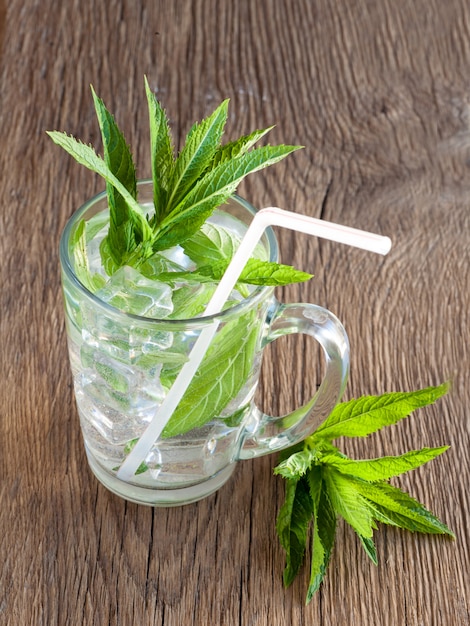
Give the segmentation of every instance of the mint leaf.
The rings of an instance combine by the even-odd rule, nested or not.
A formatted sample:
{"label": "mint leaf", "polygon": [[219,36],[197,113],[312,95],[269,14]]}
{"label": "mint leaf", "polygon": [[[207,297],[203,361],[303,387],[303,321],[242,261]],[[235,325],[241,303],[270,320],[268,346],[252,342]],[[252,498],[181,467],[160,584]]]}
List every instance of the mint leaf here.
{"label": "mint leaf", "polygon": [[230,261],[240,243],[240,238],[233,232],[221,226],[206,222],[201,227],[194,235],[181,244],[185,253],[197,266],[202,266],[207,264],[214,265],[224,261]]}
{"label": "mint leaf", "polygon": [[169,284],[173,286],[176,282],[181,283],[187,283],[189,286],[197,283],[215,283],[214,279],[209,272],[202,273],[198,270],[193,270],[191,271],[175,271],[163,272],[158,275],[158,280]]}
{"label": "mint leaf", "polygon": [[317,449],[311,449],[307,448],[294,453],[293,453],[276,466],[274,473],[282,476],[287,479],[296,478],[303,476],[311,469],[312,465],[320,463],[323,457],[322,453]]}
{"label": "mint leaf", "polygon": [[[221,226],[206,222],[193,236],[183,243],[183,249],[188,256],[198,267],[197,271],[182,278],[192,281],[197,280],[204,282],[209,278],[215,281],[220,281],[240,243],[240,238],[232,232]],[[276,286],[309,280],[313,275],[295,269],[289,266],[267,261],[257,257],[262,255],[264,249],[260,248],[255,250],[255,258],[250,258],[243,269],[237,283],[242,284]]]}
{"label": "mint leaf", "polygon": [[200,285],[196,292],[193,288],[183,287],[174,290],[172,295],[173,307],[173,312],[167,319],[190,319],[201,315],[204,311],[215,289],[214,285]]}
{"label": "mint leaf", "polygon": [[85,220],[81,220],[78,224],[71,240],[71,245],[73,250],[74,266],[74,270],[77,277],[80,281],[87,289],[92,290],[92,282],[90,274],[87,252],[86,224]]}
{"label": "mint leaf", "polygon": [[115,256],[111,250],[108,236],[105,236],[102,240],[100,244],[100,255],[102,264],[105,271],[108,276],[112,275],[120,268],[120,264],[115,261]]}
{"label": "mint leaf", "polygon": [[338,515],[341,515],[350,526],[360,535],[364,537],[372,537],[375,526],[372,510],[367,500],[358,489],[356,482],[345,476],[331,467],[325,465],[323,472],[326,487],[333,507]]}
{"label": "mint leaf", "polygon": [[179,204],[209,166],[219,146],[227,118],[228,100],[224,100],[210,116],[198,124],[194,124],[187,137],[186,142],[176,161],[170,185],[171,190],[164,214],[169,214]]}
{"label": "mint leaf", "polygon": [[416,500],[398,488],[386,483],[372,483],[351,479],[350,483],[354,480],[355,489],[365,498],[375,505],[376,519],[383,522],[399,526],[408,530],[436,534],[446,534],[454,538],[453,532],[421,504]]}
{"label": "mint leaf", "polygon": [[411,414],[416,409],[433,403],[448,391],[449,387],[448,382],[436,387],[430,387],[418,391],[408,392],[393,392],[378,397],[372,396],[367,396],[344,403],[338,404],[327,419],[322,423],[312,436],[314,442],[320,438],[331,440],[341,437],[364,437],[386,426],[394,424]]}
{"label": "mint leaf", "polygon": [[428,534],[447,534],[453,538],[453,533],[449,529],[449,533],[434,532],[429,530],[428,525],[426,520],[421,520],[417,519],[411,520],[408,515],[404,515],[390,510],[386,507],[385,507],[376,503],[373,505],[375,511],[374,516],[377,521],[385,524],[393,526],[412,532],[416,532]]}
{"label": "mint leaf", "polygon": [[[296,269],[290,266],[277,263],[259,260],[260,259],[250,258],[243,269],[237,282],[254,285],[281,286],[306,281],[312,278],[311,274]],[[220,280],[225,272],[227,266],[222,263],[216,266],[211,266],[210,271],[216,280]],[[203,268],[200,268],[201,273]]]}
{"label": "mint leaf", "polygon": [[167,273],[169,276],[180,271],[180,266],[174,263],[162,254],[156,253],[143,261],[139,266],[139,272],[143,275],[149,278],[161,281],[160,275]]}
{"label": "mint leaf", "polygon": [[125,375],[120,372],[115,368],[104,362],[95,359],[94,363],[94,367],[99,374],[113,390],[123,395],[129,394],[129,382]]}
{"label": "mint leaf", "polygon": [[284,585],[287,586],[291,584],[299,570],[303,561],[309,529],[313,512],[313,505],[307,482],[302,479],[293,479],[286,482],[286,499],[279,512],[276,524],[276,529],[282,546],[286,552],[286,566],[283,575]]}
{"label": "mint leaf", "polygon": [[144,240],[151,238],[151,230],[143,210],[131,193],[126,188],[114,174],[106,164],[103,159],[98,156],[93,148],[84,144],[72,137],[70,137],[64,133],[55,131],[47,131],[47,133],[55,143],[61,147],[74,157],[77,162],[100,175],[109,183],[115,187],[117,191],[121,194],[127,203],[132,213],[134,223],[139,225],[139,230],[142,234]]}
{"label": "mint leaf", "polygon": [[[252,258],[248,260],[237,281],[238,285],[243,284],[247,284],[261,286],[281,286],[308,280],[313,277],[311,275],[286,265],[265,261],[261,261]],[[213,265],[206,265],[195,270],[184,272],[167,272],[159,274],[159,280],[166,282],[182,281],[207,283],[205,282],[218,282],[224,274],[229,264],[229,261],[223,261]]]}
{"label": "mint leaf", "polygon": [[251,370],[257,342],[257,324],[256,317],[251,312],[227,324],[218,331],[200,365],[187,390],[162,433],[162,437],[171,437],[191,430],[208,422],[220,413],[233,398],[235,398],[247,380]]}
{"label": "mint leaf", "polygon": [[369,537],[365,537],[358,535],[364,550],[374,564],[374,565],[378,565],[378,560],[376,548],[373,539]]}
{"label": "mint leaf", "polygon": [[[92,93],[96,112],[102,137],[104,152],[104,161],[109,169],[131,195],[135,200],[137,193],[135,168],[130,150],[124,138],[113,117],[106,108],[102,100],[98,98],[92,87]],[[126,201],[113,184],[106,182],[109,211],[109,230],[107,236],[107,246],[100,248],[111,255],[115,264],[119,266],[125,262],[128,256],[137,246],[135,226],[139,225],[139,220],[134,224],[133,213]],[[139,233],[141,238],[143,233]]]}
{"label": "mint leaf", "polygon": [[338,454],[324,454],[321,459],[323,463],[333,467],[341,473],[356,477],[372,482],[387,480],[393,477],[417,468],[440,455],[448,449],[448,445],[436,448],[424,448],[420,450],[411,451],[399,456],[387,456],[379,458],[366,460],[354,460]]}
{"label": "mint leaf", "polygon": [[306,602],[309,603],[313,596],[319,588],[326,574],[327,568],[329,563],[335,540],[337,517],[323,480],[322,471],[320,467],[315,467],[308,474],[308,482],[313,505],[313,517],[312,550],[310,576],[310,580],[307,595]]}
{"label": "mint leaf", "polygon": [[171,184],[170,181],[172,175],[174,164],[173,144],[167,116],[164,110],[150,89],[146,76],[145,79],[145,86],[147,98],[149,114],[151,158],[151,162],[155,216],[153,219],[153,223],[159,224],[165,214],[166,207]]}
{"label": "mint leaf", "polygon": [[[237,288],[241,293],[243,297],[248,297],[249,291],[242,289],[242,285],[271,286],[281,286],[303,281],[309,280],[312,276],[289,266],[268,262],[261,262],[254,259],[249,259],[246,270],[243,270],[237,282]],[[221,279],[225,272],[228,265],[228,262],[222,262],[214,266],[205,266],[192,271],[172,272],[163,272],[158,275],[158,280],[171,284],[175,284],[175,282],[185,282],[189,284],[196,283],[210,283],[215,284]]]}
{"label": "mint leaf", "polygon": [[293,146],[265,146],[220,164],[205,174],[187,194],[184,198],[164,219],[155,233],[153,242],[154,250],[157,251],[181,244],[195,233],[218,206],[222,204],[235,192],[238,185],[247,175],[266,167],[279,161],[299,147]]}
{"label": "mint leaf", "polygon": [[93,293],[102,287],[105,282],[105,278],[98,274],[92,275],[90,271],[87,253],[87,243],[88,239],[87,234],[87,223],[82,219],[78,224],[76,229],[71,239],[71,246],[73,251],[74,267],[75,274],[80,281],[87,289]]}
{"label": "mint leaf", "polygon": [[91,242],[98,234],[108,226],[108,216],[104,213],[97,213],[86,222],[86,237],[87,243]]}
{"label": "mint leaf", "polygon": [[213,160],[213,166],[225,161],[232,159],[235,157],[247,152],[263,137],[275,127],[272,126],[265,129],[257,130],[250,134],[243,136],[238,139],[228,143],[222,146],[217,150]]}

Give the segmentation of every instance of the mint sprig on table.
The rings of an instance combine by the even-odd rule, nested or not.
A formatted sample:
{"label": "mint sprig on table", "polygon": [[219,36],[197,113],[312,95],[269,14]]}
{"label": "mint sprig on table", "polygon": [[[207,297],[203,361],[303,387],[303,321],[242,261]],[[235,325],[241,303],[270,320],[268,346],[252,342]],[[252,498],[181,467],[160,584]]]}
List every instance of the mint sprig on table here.
{"label": "mint sprig on table", "polygon": [[[110,213],[109,230],[100,247],[101,260],[107,274],[111,275],[119,268],[125,265],[134,267],[149,277],[171,282],[177,278],[198,282],[217,282],[221,278],[234,250],[233,242],[224,241],[224,234],[205,231],[201,235],[201,229],[214,210],[226,202],[235,192],[240,182],[249,174],[276,163],[301,147],[283,145],[254,147],[255,143],[265,136],[273,127],[255,131],[234,141],[221,144],[227,120],[228,99],[221,103],[212,114],[192,127],[187,136],[184,146],[176,156],[168,118],[145,79],[145,85],[149,114],[153,207],[151,214],[139,204],[136,171],[131,151],[114,118],[92,88],[95,109],[101,131],[104,153],[101,158],[91,146],[86,145],[62,132],[53,131],[48,133],[55,143],[62,147],[81,164],[105,178]],[[308,280],[311,275],[293,268],[259,259],[251,262],[238,281],[239,286],[244,284],[277,286]],[[90,239],[89,224],[83,225],[76,234],[75,249],[75,264],[78,277],[89,290],[95,291],[102,286],[102,277],[91,275],[86,256],[86,242]],[[155,274],[155,268],[162,268],[162,251],[180,245],[197,266],[190,275],[176,277],[172,272],[161,271]],[[196,248],[204,244],[204,236],[206,246],[216,253],[212,256],[202,257]]]}
{"label": "mint sprig on table", "polygon": [[388,456],[366,460],[349,459],[332,442],[339,437],[365,437],[410,415],[414,410],[433,403],[448,391],[449,385],[445,384],[409,393],[394,392],[378,396],[364,397],[339,404],[317,430],[302,443],[282,453],[281,461],[274,471],[286,479],[286,497],[278,516],[276,529],[281,543],[286,552],[286,565],[283,578],[285,586],[290,585],[299,571],[304,559],[307,542],[311,542],[310,580],[306,598],[307,604],[319,588],[325,576],[334,545],[338,517],[343,518],[357,534],[365,551],[375,565],[378,561],[372,534],[379,522],[399,527],[410,531],[454,536],[453,532],[421,504],[402,490],[390,484],[390,479],[421,466],[446,451],[448,446],[414,450],[398,456]]}

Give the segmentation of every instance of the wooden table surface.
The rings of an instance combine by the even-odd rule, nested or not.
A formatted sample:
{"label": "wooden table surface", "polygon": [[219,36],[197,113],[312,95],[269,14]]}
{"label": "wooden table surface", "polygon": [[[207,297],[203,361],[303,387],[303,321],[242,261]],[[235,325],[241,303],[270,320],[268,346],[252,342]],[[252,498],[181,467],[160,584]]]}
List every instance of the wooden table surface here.
{"label": "wooden table surface", "polygon": [[[470,7],[467,0],[106,0],[0,0],[0,203],[1,314],[0,497],[0,624],[9,626],[116,625],[338,625],[470,625],[469,534],[469,385]],[[150,175],[144,74],[169,113],[177,140],[224,98],[230,98],[229,138],[276,123],[270,142],[301,143],[306,149],[244,182],[239,191],[259,208],[270,204],[391,236],[393,250],[386,258],[284,231],[278,232],[283,260],[316,273],[313,281],[278,294],[287,301],[312,301],[331,309],[343,321],[351,341],[351,374],[344,398],[424,387],[453,379],[452,393],[396,426],[356,443],[343,444],[350,455],[396,454],[423,446],[451,444],[447,454],[397,481],[456,531],[456,542],[381,526],[375,533],[380,565],[370,563],[352,530],[341,523],[326,583],[307,607],[304,602],[309,576],[308,566],[287,591],[282,586],[284,555],[276,537],[275,519],[285,493],[282,479],[273,475],[275,456],[239,463],[233,479],[217,493],[200,503],[172,509],[153,509],[124,502],[100,485],[87,468],[68,366],[58,264],[58,240],[67,219],[80,204],[104,187],[101,179],[75,163],[46,137],[46,129],[64,130],[98,146],[99,136],[89,86],[93,85],[115,115],[135,153],[141,178]],[[314,349],[309,342],[282,340],[271,350],[263,370],[260,400],[265,410],[278,414],[305,402],[314,387]]]}

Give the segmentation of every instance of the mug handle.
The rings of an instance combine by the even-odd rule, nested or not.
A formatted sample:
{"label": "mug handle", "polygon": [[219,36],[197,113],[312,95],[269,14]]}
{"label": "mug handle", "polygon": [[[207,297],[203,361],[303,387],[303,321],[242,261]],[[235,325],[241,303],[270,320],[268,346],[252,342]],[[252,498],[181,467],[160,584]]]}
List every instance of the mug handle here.
{"label": "mug handle", "polygon": [[242,460],[257,457],[287,448],[301,441],[311,434],[331,412],[343,393],[349,373],[349,342],[345,329],[335,315],[320,306],[306,303],[293,303],[291,304],[279,304],[270,322],[270,327],[266,340],[266,344],[288,334],[301,333],[311,336],[321,345],[326,361],[326,372],[320,386],[312,398],[303,406],[284,416],[274,417],[264,414],[258,407],[254,407],[244,433],[238,459]]}

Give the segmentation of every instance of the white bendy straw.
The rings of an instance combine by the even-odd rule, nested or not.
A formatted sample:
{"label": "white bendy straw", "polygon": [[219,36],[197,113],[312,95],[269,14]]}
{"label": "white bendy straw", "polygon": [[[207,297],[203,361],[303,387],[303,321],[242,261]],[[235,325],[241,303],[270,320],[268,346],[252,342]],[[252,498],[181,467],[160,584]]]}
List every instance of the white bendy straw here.
{"label": "white bendy straw", "polygon": [[[204,312],[204,316],[213,315],[221,311],[248,260],[265,230],[269,226],[278,226],[385,255],[390,251],[391,242],[389,238],[288,211],[275,207],[268,207],[257,212],[246,232],[238,248]],[[205,327],[201,332],[191,351],[188,361],[185,363],[175,381],[147,427],[118,470],[117,477],[125,482],[132,479],[141,462],[145,459],[175,410],[194,376],[217,330],[219,323],[215,318],[212,324]]]}

